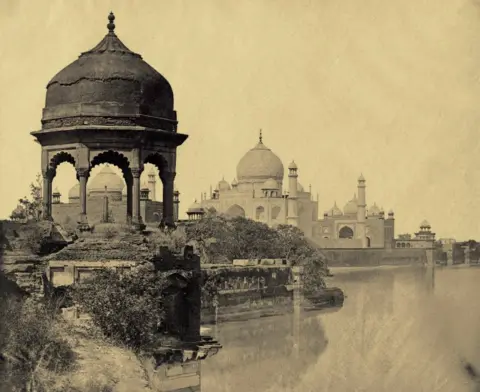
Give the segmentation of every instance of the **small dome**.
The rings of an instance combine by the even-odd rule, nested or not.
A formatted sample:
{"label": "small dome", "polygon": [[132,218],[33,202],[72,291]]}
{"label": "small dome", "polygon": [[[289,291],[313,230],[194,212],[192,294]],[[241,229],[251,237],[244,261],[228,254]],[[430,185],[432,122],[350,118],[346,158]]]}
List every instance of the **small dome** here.
{"label": "small dome", "polygon": [[431,228],[431,227],[428,221],[427,220],[423,220],[420,225],[420,228],[429,228],[427,229]]}
{"label": "small dome", "polygon": [[232,182],[232,186],[237,186],[238,184],[237,180],[236,179],[235,177]]}
{"label": "small dome", "polygon": [[394,212],[391,208],[388,213],[389,216],[393,216],[394,214]]}
{"label": "small dome", "polygon": [[204,213],[204,210],[202,206],[198,203],[196,199],[195,199],[194,203],[188,208],[187,213],[188,214],[199,214]]}
{"label": "small dome", "polygon": [[[46,102],[43,114],[43,128],[58,127],[68,118],[68,125],[80,125],[87,121],[89,125],[123,124],[128,121],[135,125],[140,125],[146,121],[153,121],[159,123],[165,118],[176,120],[173,91],[167,80],[158,72],[143,60],[141,56],[133,52],[124,45],[114,32],[115,26],[113,22],[115,18],[111,13],[109,17],[108,33],[94,48],[81,54],[79,58],[56,74],[47,85]],[[105,113],[105,116],[98,116],[98,113]]]}
{"label": "small dome", "polygon": [[298,168],[295,162],[293,161],[289,164],[288,169],[293,170],[297,170]]}
{"label": "small dome", "polygon": [[304,192],[304,188],[298,181],[297,184],[297,192]]}
{"label": "small dome", "polygon": [[261,137],[258,143],[254,148],[250,150],[242,157],[237,166],[237,177],[240,182],[260,182],[265,181],[270,178],[272,178],[278,181],[283,181],[284,171],[284,167],[282,162],[279,157],[263,144]]}
{"label": "small dome", "polygon": [[56,187],[53,192],[52,195],[61,195],[57,187]]}
{"label": "small dome", "polygon": [[68,195],[69,200],[74,200],[79,199],[80,187],[80,185],[77,181],[77,184],[75,185],[69,190]]}
{"label": "small dome", "polygon": [[107,163],[101,170],[91,181],[89,184],[88,189],[89,194],[92,193],[105,193],[105,186],[107,193],[121,193],[125,186],[123,179],[113,171]]}
{"label": "small dome", "polygon": [[330,216],[334,217],[341,216],[343,215],[342,211],[338,208],[336,201],[330,211]]}
{"label": "small dome", "polygon": [[231,189],[231,188],[228,182],[222,178],[222,179],[218,184],[218,190],[221,191],[226,191]]}
{"label": "small dome", "polygon": [[356,194],[355,193],[353,197],[349,202],[348,201],[344,207],[343,212],[344,210],[344,214],[349,215],[357,214],[358,208],[358,203]]}
{"label": "small dome", "polygon": [[278,183],[272,178],[271,178],[266,181],[265,182],[262,187],[263,190],[275,190],[279,189]]}
{"label": "small dome", "polygon": [[148,185],[144,182],[140,190],[143,191],[149,191],[149,189]]}
{"label": "small dome", "polygon": [[363,174],[361,174],[358,179],[358,182],[365,182],[365,178],[364,178]]}
{"label": "small dome", "polygon": [[376,203],[374,203],[369,209],[368,211],[368,215],[371,216],[375,216],[380,215],[380,208],[378,207]]}

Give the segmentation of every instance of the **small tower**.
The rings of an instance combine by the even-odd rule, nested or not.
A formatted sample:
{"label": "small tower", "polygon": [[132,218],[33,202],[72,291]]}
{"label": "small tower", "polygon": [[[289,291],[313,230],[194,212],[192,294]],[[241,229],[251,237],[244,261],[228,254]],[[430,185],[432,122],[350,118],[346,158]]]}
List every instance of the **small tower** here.
{"label": "small tower", "polygon": [[145,185],[147,184],[144,184],[140,191],[140,200],[143,201],[149,200],[149,195],[150,191],[149,186],[151,184]]}
{"label": "small tower", "polygon": [[148,184],[149,194],[152,201],[156,201],[156,174],[154,168],[150,168],[152,169],[148,172]]}
{"label": "small tower", "polygon": [[174,221],[177,222],[178,222],[179,218],[179,209],[180,199],[179,201],[180,192],[175,187],[174,194]]}
{"label": "small tower", "polygon": [[386,220],[385,218],[384,225],[384,240],[385,248],[389,249],[392,248],[395,236],[395,222],[393,209],[388,212],[388,216]]}
{"label": "small tower", "polygon": [[61,194],[58,189],[59,188],[55,188],[54,192],[52,194],[52,204],[60,204],[60,200]]}
{"label": "small tower", "polygon": [[366,186],[366,182],[362,173],[358,179],[358,190],[357,213],[356,238],[360,240],[362,249],[367,247],[366,228]]}
{"label": "small tower", "polygon": [[298,200],[297,196],[298,184],[298,174],[297,172],[298,168],[294,161],[288,166],[289,174],[288,173],[289,180],[289,186],[288,207],[287,224],[294,226],[298,226],[299,221],[298,212]]}

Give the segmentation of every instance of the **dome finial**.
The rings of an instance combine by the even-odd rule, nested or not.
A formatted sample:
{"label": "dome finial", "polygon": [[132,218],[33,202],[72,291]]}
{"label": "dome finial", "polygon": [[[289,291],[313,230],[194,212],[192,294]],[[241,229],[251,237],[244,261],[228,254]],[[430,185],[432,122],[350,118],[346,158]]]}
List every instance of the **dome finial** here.
{"label": "dome finial", "polygon": [[259,143],[263,143],[262,139],[263,141],[262,133],[262,129],[260,129],[259,132]]}
{"label": "dome finial", "polygon": [[113,13],[114,12],[110,12],[109,17],[108,15],[109,24],[108,22],[107,27],[109,31],[109,33],[113,33],[115,28],[115,24],[114,23],[115,17]]}

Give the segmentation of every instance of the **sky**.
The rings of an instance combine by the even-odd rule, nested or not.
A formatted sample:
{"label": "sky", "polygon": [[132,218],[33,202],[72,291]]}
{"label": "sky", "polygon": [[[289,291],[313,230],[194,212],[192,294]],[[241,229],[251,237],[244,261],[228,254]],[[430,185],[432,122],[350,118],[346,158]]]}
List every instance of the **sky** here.
{"label": "sky", "polygon": [[[40,129],[47,82],[59,71],[77,58],[80,53],[94,47],[106,35],[107,14],[115,12],[116,33],[123,42],[166,77],[173,87],[180,131],[190,136],[178,150],[176,186],[181,193],[181,215],[196,198],[224,177],[231,182],[236,175],[236,165],[245,152],[257,143],[259,128],[263,129],[263,142],[283,160],[285,168],[293,158],[298,165],[299,180],[306,189],[311,183],[313,195],[319,193],[319,215],[336,201],[341,208],[354,194],[358,177],[362,172],[367,181],[367,205],[374,203],[395,211],[397,233],[417,231],[420,221],[427,218],[438,237],[480,238],[480,156],[479,137],[480,3],[476,0],[295,0],[182,0],[103,1],[97,0],[35,0],[0,0],[0,184],[1,189],[0,218],[6,218],[16,205],[18,198],[28,194],[29,185],[40,171],[40,148],[29,132]],[[65,196],[76,181],[73,167],[66,163],[60,166],[54,184]]]}

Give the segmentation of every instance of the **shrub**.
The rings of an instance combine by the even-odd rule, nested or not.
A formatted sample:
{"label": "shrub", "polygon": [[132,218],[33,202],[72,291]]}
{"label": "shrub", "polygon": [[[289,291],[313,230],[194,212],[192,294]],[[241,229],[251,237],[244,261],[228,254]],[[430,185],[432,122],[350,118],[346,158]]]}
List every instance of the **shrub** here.
{"label": "shrub", "polygon": [[4,360],[0,362],[0,377],[11,391],[28,389],[26,390],[45,391],[49,388],[41,374],[45,372],[61,373],[71,368],[74,364],[75,356],[69,344],[64,340],[58,337],[56,326],[57,307],[53,304],[48,302],[38,303],[30,299],[24,301],[3,297],[0,309],[0,353]]}
{"label": "shrub", "polygon": [[93,323],[101,329],[104,335],[118,343],[123,344],[133,349],[141,349],[150,346],[154,343],[156,334],[162,324],[164,318],[163,299],[162,295],[166,285],[166,281],[160,273],[145,268],[123,274],[110,269],[102,269],[94,272],[92,277],[80,285],[72,286],[71,293],[73,300],[86,312],[91,316]]}

